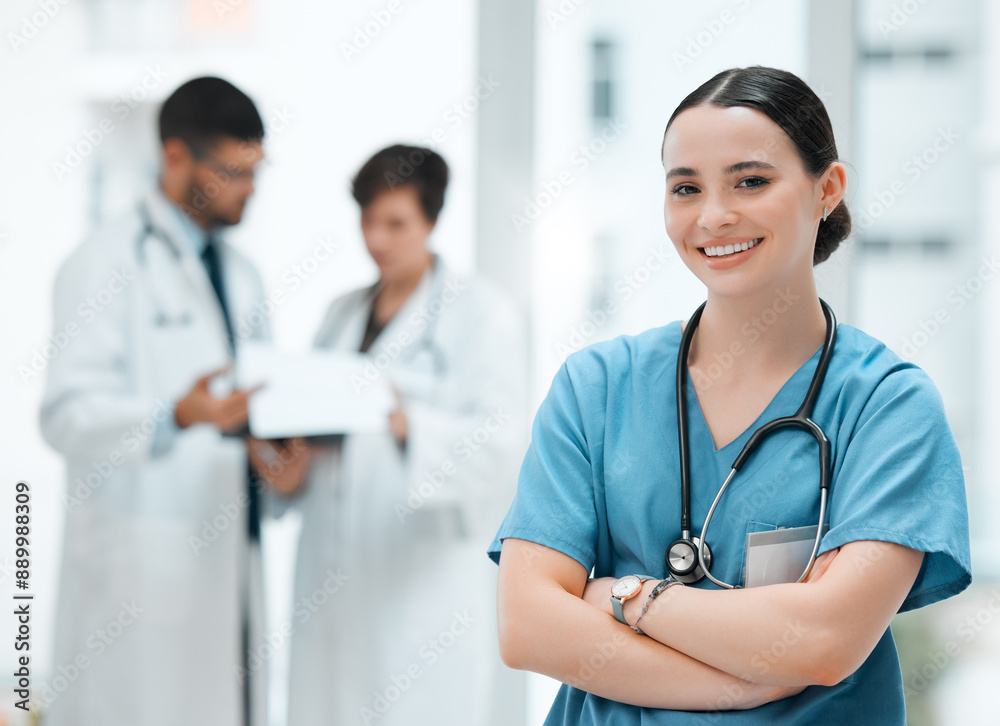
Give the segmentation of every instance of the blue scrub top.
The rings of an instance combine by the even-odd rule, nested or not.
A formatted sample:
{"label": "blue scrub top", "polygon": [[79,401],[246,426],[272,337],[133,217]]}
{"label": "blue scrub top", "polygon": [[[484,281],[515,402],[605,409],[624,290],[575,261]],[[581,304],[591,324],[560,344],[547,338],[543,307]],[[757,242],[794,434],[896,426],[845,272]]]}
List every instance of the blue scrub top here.
{"label": "blue scrub top", "polygon": [[[593,345],[570,356],[558,372],[533,424],[532,441],[520,473],[516,497],[488,552],[499,563],[502,539],[509,537],[537,542],[574,558],[596,577],[641,573],[665,578],[664,551],[680,534],[680,492],[675,380],[681,325],[677,323]],[[920,572],[900,611],[921,607],[959,593],[971,583],[967,504],[960,456],[938,392],[926,374],[856,328],[840,324],[836,346],[812,417],[831,440],[834,467],[828,513],[830,529],[821,542],[820,553],[860,539],[897,543],[926,553]],[[905,722],[901,673],[891,633],[887,630],[865,663],[847,680],[833,687],[812,686],[798,695],[751,710],[713,713],[665,711],[620,704],[563,684],[545,724],[704,724],[836,723],[901,724]],[[747,533],[815,524],[819,514],[819,475],[816,443],[806,432],[785,430],[768,437],[733,480],[713,517],[708,539],[714,556],[712,573],[729,583],[742,582]],[[688,388],[692,531],[698,534],[710,504],[750,434],[765,422],[798,410],[819,360],[819,350],[786,383],[756,421],[735,440],[717,451],[689,379]],[[705,578],[695,587],[716,588]]]}

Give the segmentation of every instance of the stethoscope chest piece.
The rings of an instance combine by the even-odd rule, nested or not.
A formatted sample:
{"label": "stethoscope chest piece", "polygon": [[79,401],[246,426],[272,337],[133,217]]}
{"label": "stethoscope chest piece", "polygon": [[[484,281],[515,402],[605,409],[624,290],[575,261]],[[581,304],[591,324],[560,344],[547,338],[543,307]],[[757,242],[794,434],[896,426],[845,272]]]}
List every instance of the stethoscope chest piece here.
{"label": "stethoscope chest piece", "polygon": [[[685,584],[692,584],[701,580],[705,573],[699,562],[698,549],[701,545],[700,537],[678,539],[671,543],[665,553],[665,560],[668,571],[677,580]],[[704,548],[704,555],[706,563],[709,569],[712,565],[712,555],[707,543]]]}

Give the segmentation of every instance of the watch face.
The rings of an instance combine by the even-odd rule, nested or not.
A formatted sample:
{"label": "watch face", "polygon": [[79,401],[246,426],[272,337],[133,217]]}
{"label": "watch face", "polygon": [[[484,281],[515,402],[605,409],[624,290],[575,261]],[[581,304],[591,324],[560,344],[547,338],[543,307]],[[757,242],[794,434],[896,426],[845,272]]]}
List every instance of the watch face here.
{"label": "watch face", "polygon": [[612,596],[620,598],[627,596],[633,593],[641,586],[641,582],[640,578],[634,575],[628,575],[617,580],[612,586]]}

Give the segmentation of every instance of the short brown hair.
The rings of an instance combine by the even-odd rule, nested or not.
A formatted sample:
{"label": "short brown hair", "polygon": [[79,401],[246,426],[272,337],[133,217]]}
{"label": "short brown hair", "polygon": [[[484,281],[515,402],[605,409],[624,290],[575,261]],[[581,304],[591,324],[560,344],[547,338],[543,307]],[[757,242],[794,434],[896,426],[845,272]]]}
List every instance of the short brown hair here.
{"label": "short brown hair", "polygon": [[352,195],[362,209],[366,209],[378,195],[401,186],[410,185],[416,190],[422,210],[428,221],[435,222],[442,207],[449,178],[448,165],[440,155],[427,148],[397,144],[378,151],[361,168],[352,180]]}

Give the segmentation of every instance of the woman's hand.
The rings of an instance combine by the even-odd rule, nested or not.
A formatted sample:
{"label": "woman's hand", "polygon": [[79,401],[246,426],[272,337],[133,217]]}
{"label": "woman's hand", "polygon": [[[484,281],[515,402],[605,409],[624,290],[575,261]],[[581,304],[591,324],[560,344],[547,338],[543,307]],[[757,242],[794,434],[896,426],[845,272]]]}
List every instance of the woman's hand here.
{"label": "woman's hand", "polygon": [[389,415],[389,422],[390,430],[400,445],[405,445],[408,436],[407,419],[404,412],[405,405],[405,401],[403,396],[397,388],[393,385],[392,390],[396,400],[397,408]]}
{"label": "woman's hand", "polygon": [[295,494],[304,481],[312,455],[312,450],[303,438],[291,438],[283,445],[277,441],[256,439],[251,437],[248,441],[248,454],[254,470],[261,477],[278,493],[287,496]]}
{"label": "woman's hand", "polygon": [[839,547],[828,551],[817,557],[809,574],[803,582],[807,584],[818,581],[827,570],[839,551]]}
{"label": "woman's hand", "polygon": [[405,443],[407,439],[407,421],[402,409],[400,407],[389,415],[389,422],[390,430],[396,439],[400,444]]}

